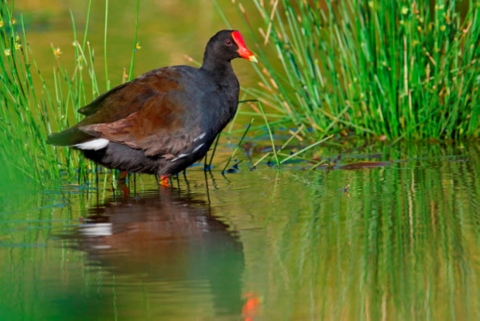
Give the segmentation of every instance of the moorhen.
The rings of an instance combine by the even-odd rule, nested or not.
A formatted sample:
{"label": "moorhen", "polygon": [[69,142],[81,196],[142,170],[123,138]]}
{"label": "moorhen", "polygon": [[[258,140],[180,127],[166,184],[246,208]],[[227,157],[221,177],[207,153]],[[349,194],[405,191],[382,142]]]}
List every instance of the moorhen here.
{"label": "moorhen", "polygon": [[82,151],[86,157],[106,167],[127,172],[158,174],[163,181],[204,157],[215,138],[234,116],[237,110],[239,91],[239,83],[231,65],[231,60],[238,57],[257,62],[256,58],[251,51],[247,49],[241,34],[235,30],[222,30],[211,38],[206,47],[202,65],[199,69],[184,65],[164,67],[150,71],[129,82],[113,88],[78,111],[87,117],[75,125],[59,133],[51,134],[46,141],[52,145],[73,147]]}

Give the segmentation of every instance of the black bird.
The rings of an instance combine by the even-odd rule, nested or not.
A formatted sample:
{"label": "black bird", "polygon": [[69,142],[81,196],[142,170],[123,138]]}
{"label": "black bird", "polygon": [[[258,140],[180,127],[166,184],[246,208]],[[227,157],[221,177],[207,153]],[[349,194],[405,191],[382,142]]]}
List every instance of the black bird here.
{"label": "black bird", "polygon": [[257,62],[256,58],[246,46],[240,32],[233,30],[223,30],[212,36],[206,47],[202,65],[199,69],[183,65],[160,68],[148,72],[131,81],[116,87],[100,96],[88,105],[78,110],[87,117],[75,125],[61,132],[50,135],[46,141],[52,145],[73,147],[82,151],[86,157],[106,167],[128,172],[157,174],[164,180],[177,173],[204,157],[216,137],[231,120],[237,111],[239,91],[239,83],[231,65],[231,59],[242,58]]}

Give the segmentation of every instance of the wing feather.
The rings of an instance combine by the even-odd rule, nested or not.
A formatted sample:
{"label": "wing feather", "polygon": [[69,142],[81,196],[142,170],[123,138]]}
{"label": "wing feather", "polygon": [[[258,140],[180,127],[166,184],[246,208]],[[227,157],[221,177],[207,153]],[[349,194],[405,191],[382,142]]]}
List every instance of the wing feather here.
{"label": "wing feather", "polygon": [[[145,150],[147,156],[175,155],[194,148],[193,141],[201,132],[198,123],[200,112],[199,104],[203,101],[203,93],[199,90],[189,93],[187,88],[175,78],[175,74],[162,72],[145,78],[137,84],[133,83],[129,88],[135,95],[122,89],[114,93],[112,97],[104,99],[101,107],[96,107],[97,111],[78,124],[78,129],[89,135],[126,145],[132,148]],[[113,104],[120,101],[129,102],[128,106],[121,106]]]}
{"label": "wing feather", "polygon": [[[137,149],[144,150],[147,156],[170,158],[193,151],[198,144],[194,142],[195,138],[205,132],[205,119],[211,119],[213,115],[208,114],[202,106],[205,102],[207,96],[216,97],[208,94],[214,89],[211,84],[205,83],[198,84],[197,76],[198,70],[192,67],[182,66],[173,66],[151,71],[137,78],[130,82],[119,86],[100,96],[90,104],[78,110],[88,116],[74,126],[64,131],[50,136],[48,141],[53,144],[60,145],[72,145],[81,144],[97,138],[102,138]],[[211,107],[217,107],[217,103],[210,98]],[[222,110],[215,108],[211,110]]]}

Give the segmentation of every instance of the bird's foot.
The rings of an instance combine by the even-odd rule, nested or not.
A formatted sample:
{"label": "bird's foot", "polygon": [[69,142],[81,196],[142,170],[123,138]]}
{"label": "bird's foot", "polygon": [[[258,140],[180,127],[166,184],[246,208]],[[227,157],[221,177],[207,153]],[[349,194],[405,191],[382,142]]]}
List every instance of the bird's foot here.
{"label": "bird's foot", "polygon": [[170,176],[162,175],[160,176],[159,185],[165,187],[170,187],[169,180]]}

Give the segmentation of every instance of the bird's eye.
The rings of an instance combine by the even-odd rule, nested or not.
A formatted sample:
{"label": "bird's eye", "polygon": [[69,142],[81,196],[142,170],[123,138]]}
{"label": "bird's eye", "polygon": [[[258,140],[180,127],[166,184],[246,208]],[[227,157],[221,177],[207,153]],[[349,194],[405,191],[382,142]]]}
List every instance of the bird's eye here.
{"label": "bird's eye", "polygon": [[230,39],[226,39],[228,40],[225,40],[225,45],[227,46],[231,46],[232,45],[232,41]]}

